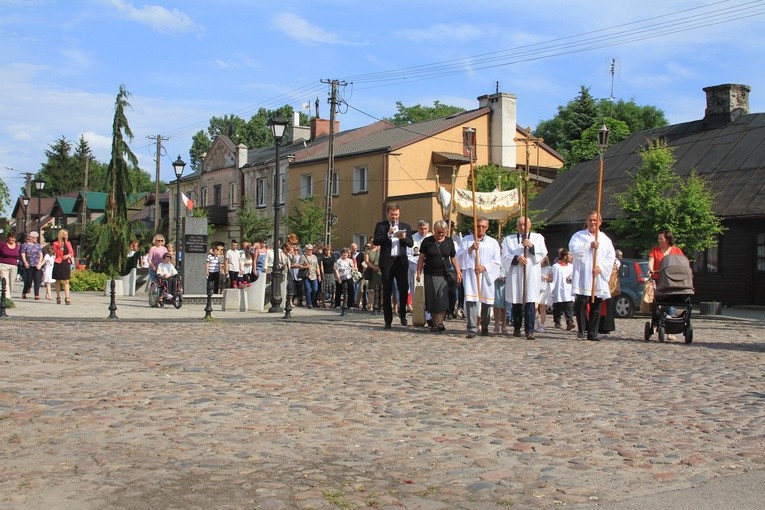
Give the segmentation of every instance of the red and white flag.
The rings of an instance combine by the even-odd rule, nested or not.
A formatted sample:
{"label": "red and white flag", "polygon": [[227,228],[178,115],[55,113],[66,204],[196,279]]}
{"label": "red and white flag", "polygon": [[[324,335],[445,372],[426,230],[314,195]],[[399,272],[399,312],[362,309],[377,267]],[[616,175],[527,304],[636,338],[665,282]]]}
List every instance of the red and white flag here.
{"label": "red and white flag", "polygon": [[181,194],[181,198],[184,204],[188,211],[192,211],[194,206],[193,201],[189,198],[182,192]]}

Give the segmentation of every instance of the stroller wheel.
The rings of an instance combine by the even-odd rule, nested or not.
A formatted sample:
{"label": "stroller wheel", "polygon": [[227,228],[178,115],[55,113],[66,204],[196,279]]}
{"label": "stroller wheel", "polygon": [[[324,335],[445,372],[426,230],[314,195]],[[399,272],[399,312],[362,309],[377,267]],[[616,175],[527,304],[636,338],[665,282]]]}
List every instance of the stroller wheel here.
{"label": "stroller wheel", "polygon": [[690,344],[693,340],[693,327],[689,324],[686,329],[684,333],[685,341],[685,343]]}
{"label": "stroller wheel", "polygon": [[178,293],[173,296],[173,305],[176,309],[180,309],[182,305],[182,296]]}
{"label": "stroller wheel", "polygon": [[651,326],[651,322],[647,321],[645,324],[644,333],[644,339],[647,343],[648,342],[653,333],[653,330]]}
{"label": "stroller wheel", "polygon": [[664,343],[666,339],[665,330],[664,326],[659,326],[658,331],[658,340],[660,343]]}

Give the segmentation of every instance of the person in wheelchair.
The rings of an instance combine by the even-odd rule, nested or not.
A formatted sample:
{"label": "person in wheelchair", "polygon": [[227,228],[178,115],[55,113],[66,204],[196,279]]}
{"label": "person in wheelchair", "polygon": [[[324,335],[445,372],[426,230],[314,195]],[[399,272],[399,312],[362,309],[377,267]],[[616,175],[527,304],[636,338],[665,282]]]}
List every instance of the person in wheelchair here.
{"label": "person in wheelchair", "polygon": [[166,252],[163,256],[162,262],[157,267],[156,272],[162,295],[165,299],[169,300],[173,299],[173,293],[175,286],[175,277],[178,273],[172,262],[172,254]]}

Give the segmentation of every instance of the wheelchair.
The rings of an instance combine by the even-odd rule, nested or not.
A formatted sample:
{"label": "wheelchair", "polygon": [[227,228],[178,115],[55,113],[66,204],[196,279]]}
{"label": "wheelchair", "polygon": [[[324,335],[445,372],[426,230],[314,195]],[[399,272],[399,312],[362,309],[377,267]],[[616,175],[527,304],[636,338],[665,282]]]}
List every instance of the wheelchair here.
{"label": "wheelchair", "polygon": [[[154,308],[157,307],[163,307],[167,304],[171,304],[177,309],[181,308],[183,300],[183,292],[181,276],[182,275],[178,274],[168,278],[158,276],[149,284],[148,295],[149,305]],[[172,298],[166,298],[167,294],[171,294]]]}

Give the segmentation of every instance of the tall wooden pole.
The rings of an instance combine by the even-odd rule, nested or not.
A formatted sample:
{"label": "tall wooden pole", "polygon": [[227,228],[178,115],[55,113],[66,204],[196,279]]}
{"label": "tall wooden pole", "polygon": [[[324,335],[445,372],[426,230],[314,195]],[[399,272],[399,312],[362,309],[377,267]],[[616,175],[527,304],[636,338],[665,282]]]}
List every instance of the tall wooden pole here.
{"label": "tall wooden pole", "polygon": [[608,145],[608,139],[609,131],[605,123],[598,132],[599,163],[599,174],[597,200],[597,212],[595,238],[595,247],[593,251],[593,271],[590,302],[594,304],[596,292],[596,283],[597,277],[594,271],[597,266],[598,236],[599,232],[599,226],[601,219],[602,188],[603,184],[604,162],[604,153]]}
{"label": "tall wooden pole", "polygon": [[[478,242],[478,229],[477,225],[478,221],[477,213],[476,190],[476,185],[474,163],[474,149],[476,141],[475,136],[476,130],[472,128],[463,128],[463,140],[468,153],[470,166],[470,175],[472,186],[472,208],[474,228],[474,242]],[[475,249],[475,269],[477,269],[479,265],[479,250]],[[480,275],[476,275],[477,292],[480,300]]]}

